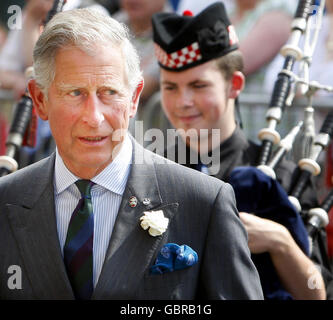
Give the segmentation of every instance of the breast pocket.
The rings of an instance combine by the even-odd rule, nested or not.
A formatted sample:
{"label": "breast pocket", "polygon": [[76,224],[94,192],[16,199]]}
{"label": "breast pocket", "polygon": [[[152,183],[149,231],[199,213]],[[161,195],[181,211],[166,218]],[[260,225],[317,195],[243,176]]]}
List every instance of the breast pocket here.
{"label": "breast pocket", "polygon": [[194,299],[197,285],[197,277],[194,268],[189,268],[187,269],[174,271],[158,275],[154,275],[147,273],[144,278],[144,290],[149,299],[162,299],[166,300],[183,299]]}

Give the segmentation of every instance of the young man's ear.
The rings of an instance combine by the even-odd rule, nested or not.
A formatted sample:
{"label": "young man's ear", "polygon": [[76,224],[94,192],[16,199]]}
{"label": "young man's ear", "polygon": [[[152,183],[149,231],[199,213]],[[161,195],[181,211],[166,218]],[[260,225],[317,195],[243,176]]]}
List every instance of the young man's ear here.
{"label": "young man's ear", "polygon": [[143,77],[134,91],[132,98],[132,100],[130,112],[129,114],[130,118],[134,117],[137,111],[137,109],[139,102],[140,96],[143,90],[144,84],[144,82]]}
{"label": "young man's ear", "polygon": [[229,98],[234,99],[236,99],[240,93],[243,89],[245,84],[245,77],[243,73],[239,71],[235,71],[230,81],[230,87]]}
{"label": "young man's ear", "polygon": [[31,99],[32,99],[34,107],[36,108],[37,113],[42,120],[48,120],[48,116],[46,104],[46,98],[44,94],[40,88],[38,86],[35,80],[33,79],[29,81],[28,86],[29,91]]}

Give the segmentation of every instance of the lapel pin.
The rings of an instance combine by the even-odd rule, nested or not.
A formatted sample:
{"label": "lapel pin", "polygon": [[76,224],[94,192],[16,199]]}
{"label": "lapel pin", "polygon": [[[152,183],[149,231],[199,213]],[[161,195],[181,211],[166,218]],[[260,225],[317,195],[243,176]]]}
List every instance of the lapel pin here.
{"label": "lapel pin", "polygon": [[150,200],[149,198],[144,198],[143,201],[144,206],[145,205],[149,205],[151,201]]}
{"label": "lapel pin", "polygon": [[138,202],[136,197],[135,196],[131,196],[129,200],[129,204],[131,208],[136,207],[137,203]]}

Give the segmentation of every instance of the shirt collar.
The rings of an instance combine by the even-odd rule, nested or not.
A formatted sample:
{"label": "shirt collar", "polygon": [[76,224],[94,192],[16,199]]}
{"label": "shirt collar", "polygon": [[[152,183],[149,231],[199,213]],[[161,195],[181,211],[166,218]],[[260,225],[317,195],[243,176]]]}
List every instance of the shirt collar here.
{"label": "shirt collar", "polygon": [[[108,190],[117,194],[122,195],[125,189],[127,182],[128,177],[130,170],[130,166],[132,158],[133,148],[131,140],[127,134],[120,150],[120,151],[114,160],[102,171],[96,176],[91,179],[92,181]],[[71,185],[75,183],[80,178],[76,176],[71,172],[67,168],[64,163],[56,147],[55,174],[55,191],[57,195],[64,191]]]}

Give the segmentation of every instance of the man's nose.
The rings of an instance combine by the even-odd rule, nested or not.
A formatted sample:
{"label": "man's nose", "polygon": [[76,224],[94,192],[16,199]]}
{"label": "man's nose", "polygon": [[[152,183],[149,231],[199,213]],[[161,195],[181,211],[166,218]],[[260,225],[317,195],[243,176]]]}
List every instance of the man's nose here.
{"label": "man's nose", "polygon": [[192,107],[194,104],[194,100],[193,93],[192,91],[188,89],[183,89],[185,90],[180,90],[178,98],[177,106],[180,108],[188,107]]}
{"label": "man's nose", "polygon": [[82,118],[82,120],[92,127],[99,127],[104,120],[104,116],[102,110],[102,104],[99,100],[96,94],[89,94],[85,102],[84,110]]}

